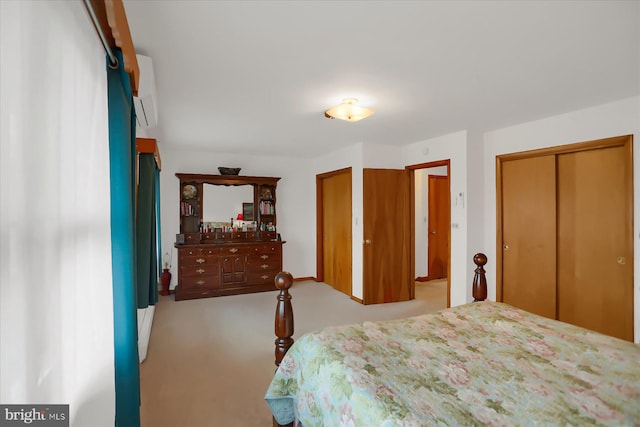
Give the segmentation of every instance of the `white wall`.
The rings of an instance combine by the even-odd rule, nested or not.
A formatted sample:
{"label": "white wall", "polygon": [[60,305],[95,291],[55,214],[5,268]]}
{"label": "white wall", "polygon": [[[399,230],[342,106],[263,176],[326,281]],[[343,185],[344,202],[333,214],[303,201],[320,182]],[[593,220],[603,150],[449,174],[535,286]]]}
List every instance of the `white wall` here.
{"label": "white wall", "polygon": [[[401,163],[405,166],[450,159],[451,211],[451,276],[450,280],[451,286],[451,306],[460,305],[470,301],[469,295],[473,276],[473,263],[467,252],[467,236],[468,230],[467,219],[468,203],[466,203],[467,195],[467,131],[461,131],[455,133],[415,143],[400,149]],[[456,203],[456,195],[462,194],[465,203]]]}
{"label": "white wall", "polygon": [[484,221],[486,253],[490,260],[486,268],[489,287],[489,299],[495,300],[495,265],[491,259],[497,256],[496,245],[496,208],[495,159],[497,155],[624,135],[634,134],[634,248],[634,319],[635,341],[640,342],[640,277],[637,273],[640,266],[640,152],[640,97],[634,97],[623,100],[551,117],[489,132],[484,135],[484,176],[485,212]]}
{"label": "white wall", "polygon": [[[465,201],[468,207],[467,257],[471,261],[474,255],[479,252],[487,254],[487,250],[484,244],[485,234],[484,221],[485,205],[484,184],[485,176],[484,172],[483,155],[484,151],[483,134],[476,132],[468,132],[467,148],[467,183],[468,187],[467,196]],[[473,300],[471,287],[468,287],[467,300]],[[470,266],[475,267],[471,262]]]}
{"label": "white wall", "polygon": [[308,159],[273,157],[221,153],[206,151],[191,151],[170,149],[163,147],[162,141],[158,141],[162,159],[161,186],[162,191],[161,206],[162,246],[164,252],[171,251],[172,289],[177,284],[177,253],[174,247],[175,235],[179,233],[179,206],[180,196],[179,181],[175,173],[218,174],[217,166],[242,167],[240,175],[281,177],[277,187],[277,229],[286,242],[283,246],[283,269],[291,272],[294,277],[315,277],[315,176],[311,172]]}

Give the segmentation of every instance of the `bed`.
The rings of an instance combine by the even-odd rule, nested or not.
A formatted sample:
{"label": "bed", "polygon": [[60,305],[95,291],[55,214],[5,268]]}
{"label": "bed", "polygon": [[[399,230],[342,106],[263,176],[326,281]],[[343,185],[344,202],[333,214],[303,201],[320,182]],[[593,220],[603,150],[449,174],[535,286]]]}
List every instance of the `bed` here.
{"label": "bed", "polygon": [[274,425],[335,426],[518,425],[640,425],[640,345],[535,315],[502,303],[486,301],[485,256],[478,253],[474,259],[477,265],[473,288],[475,302],[434,313],[404,319],[331,327],[312,332],[293,342],[293,315],[288,290],[292,282],[286,275],[279,275],[275,282],[280,290],[276,312],[276,362],[279,366],[265,396],[274,417]]}

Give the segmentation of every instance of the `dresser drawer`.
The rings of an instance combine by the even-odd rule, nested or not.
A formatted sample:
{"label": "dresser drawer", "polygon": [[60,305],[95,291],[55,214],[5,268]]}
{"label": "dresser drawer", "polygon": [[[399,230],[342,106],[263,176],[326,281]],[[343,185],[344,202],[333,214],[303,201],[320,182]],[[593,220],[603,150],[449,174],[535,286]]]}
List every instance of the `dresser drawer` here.
{"label": "dresser drawer", "polygon": [[247,272],[260,272],[273,271],[278,272],[281,268],[281,262],[280,258],[272,258],[268,260],[255,259],[253,258],[247,261]]}
{"label": "dresser drawer", "polygon": [[191,277],[208,276],[216,274],[217,275],[219,271],[219,265],[217,264],[214,265],[211,264],[207,265],[189,266],[181,265],[180,270],[182,277]]}
{"label": "dresser drawer", "polygon": [[179,285],[182,290],[186,290],[203,289],[202,290],[220,288],[220,282],[219,273],[214,275],[205,276],[197,277],[182,277],[180,281]]}
{"label": "dresser drawer", "polygon": [[247,282],[250,284],[269,284],[273,285],[273,289],[276,290],[275,284],[274,282],[275,276],[279,271],[272,271],[270,272],[266,271],[264,272],[251,272],[247,273]]}
{"label": "dresser drawer", "polygon": [[224,245],[220,247],[220,256],[231,255],[241,255],[253,253],[255,251],[251,245]]}
{"label": "dresser drawer", "polygon": [[214,255],[196,255],[192,256],[191,255],[187,256],[181,256],[181,267],[203,266],[206,265],[218,265],[219,263],[218,256]]}
{"label": "dresser drawer", "polygon": [[282,244],[276,243],[267,243],[263,244],[255,245],[255,252],[259,254],[278,254],[280,255],[282,251]]}
{"label": "dresser drawer", "polygon": [[219,249],[215,247],[201,247],[199,248],[183,248],[179,249],[179,257],[193,256],[210,255],[215,255],[219,253]]}
{"label": "dresser drawer", "polygon": [[278,250],[278,252],[268,253],[263,253],[265,252],[253,254],[249,257],[249,261],[252,262],[265,262],[277,261],[281,260],[281,254]]}

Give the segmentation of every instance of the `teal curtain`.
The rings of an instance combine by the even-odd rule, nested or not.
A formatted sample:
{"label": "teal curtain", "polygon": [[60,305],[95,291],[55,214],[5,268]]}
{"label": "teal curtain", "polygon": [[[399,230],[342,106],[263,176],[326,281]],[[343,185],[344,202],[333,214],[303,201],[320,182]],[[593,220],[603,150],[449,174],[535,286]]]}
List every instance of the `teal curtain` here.
{"label": "teal curtain", "polygon": [[160,194],[160,171],[156,166],[155,171],[155,186],[156,208],[156,222],[157,226],[156,229],[157,253],[158,277],[161,277],[163,265],[162,258],[161,231]]}
{"label": "teal curtain", "polygon": [[138,191],[136,233],[137,253],[137,308],[145,308],[158,302],[158,278],[157,230],[156,215],[156,164],[154,155],[141,153],[138,162]]}
{"label": "teal curtain", "polygon": [[110,165],[112,265],[113,283],[115,391],[115,426],[124,427],[140,427],[140,393],[135,280],[136,275],[135,258],[135,234],[134,230],[135,212],[135,114],[129,77],[123,68],[122,52],[115,50],[120,63],[118,69],[112,69],[107,66],[108,82],[109,136]]}

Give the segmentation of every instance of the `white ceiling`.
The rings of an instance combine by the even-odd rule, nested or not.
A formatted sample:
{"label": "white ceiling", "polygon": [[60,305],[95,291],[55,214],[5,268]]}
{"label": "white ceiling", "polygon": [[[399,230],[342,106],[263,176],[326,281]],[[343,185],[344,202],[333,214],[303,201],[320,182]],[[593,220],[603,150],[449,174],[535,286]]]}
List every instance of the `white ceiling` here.
{"label": "white ceiling", "polygon": [[[154,59],[160,125],[150,133],[163,147],[311,157],[359,142],[400,146],[461,130],[481,132],[640,94],[640,1],[174,1],[124,0],[136,52]],[[356,123],[326,119],[322,112],[347,97],[359,98],[361,104],[377,110],[373,116]]]}

